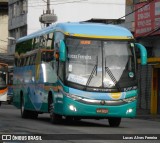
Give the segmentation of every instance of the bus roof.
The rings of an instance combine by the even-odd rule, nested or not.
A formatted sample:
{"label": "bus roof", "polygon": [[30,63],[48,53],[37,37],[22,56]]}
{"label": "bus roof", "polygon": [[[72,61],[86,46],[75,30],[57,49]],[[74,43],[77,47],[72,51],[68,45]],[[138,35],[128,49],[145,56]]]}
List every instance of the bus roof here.
{"label": "bus roof", "polygon": [[33,39],[31,38],[37,37],[42,35],[47,34],[54,31],[60,31],[64,33],[66,35],[74,36],[79,37],[97,38],[110,39],[133,39],[133,36],[130,31],[125,28],[124,28],[120,26],[108,24],[94,23],[85,22],[81,22],[75,23],[69,22],[67,23],[61,23],[49,26],[49,27],[42,29],[27,36],[21,38],[17,40],[17,43],[22,42],[26,40]]}

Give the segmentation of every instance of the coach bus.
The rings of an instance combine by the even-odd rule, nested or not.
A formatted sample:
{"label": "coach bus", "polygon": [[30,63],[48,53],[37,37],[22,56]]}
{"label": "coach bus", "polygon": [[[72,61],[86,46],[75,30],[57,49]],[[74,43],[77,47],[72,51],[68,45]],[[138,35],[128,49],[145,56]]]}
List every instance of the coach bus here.
{"label": "coach bus", "polygon": [[8,90],[7,85],[7,79],[8,65],[4,63],[0,63],[0,105],[1,107],[1,102],[6,101],[7,101],[7,94]]}
{"label": "coach bus", "polygon": [[21,118],[37,118],[39,113],[50,113],[50,118],[52,123],[57,123],[65,119],[68,120],[77,120],[89,118],[92,119],[108,119],[109,125],[111,126],[118,127],[121,122],[121,118],[131,118],[136,116],[136,107],[138,91],[137,86],[137,66],[136,49],[139,49],[141,57],[141,64],[146,66],[147,56],[145,47],[135,42],[134,38],[130,31],[119,26],[93,23],[78,22],[80,23],[59,23],[43,29],[27,36],[18,39],[16,43],[15,56],[15,63],[13,81],[14,87],[13,91],[14,95],[13,99],[14,105],[21,109]]}

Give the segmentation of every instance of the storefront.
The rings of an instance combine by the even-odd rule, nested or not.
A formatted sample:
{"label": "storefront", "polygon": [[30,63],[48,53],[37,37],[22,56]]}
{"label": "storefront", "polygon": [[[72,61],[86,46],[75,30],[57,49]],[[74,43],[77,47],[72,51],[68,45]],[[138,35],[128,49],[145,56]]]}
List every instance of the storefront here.
{"label": "storefront", "polygon": [[140,91],[139,98],[139,108],[147,110],[152,114],[160,114],[160,39],[160,0],[155,0],[153,1],[143,2],[135,4],[135,9],[139,9],[135,12],[135,26],[134,35],[136,39],[139,43],[141,43],[147,48],[148,56],[148,66],[144,67],[139,66],[139,70],[138,74],[139,78],[139,87]]}

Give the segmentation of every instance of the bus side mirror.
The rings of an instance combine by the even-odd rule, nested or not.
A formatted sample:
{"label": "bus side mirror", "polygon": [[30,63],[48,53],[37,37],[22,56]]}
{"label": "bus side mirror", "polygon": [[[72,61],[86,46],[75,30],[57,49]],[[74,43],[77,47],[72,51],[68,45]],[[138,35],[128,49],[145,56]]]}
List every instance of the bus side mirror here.
{"label": "bus side mirror", "polygon": [[141,65],[146,65],[147,63],[147,52],[146,48],[142,45],[138,43],[135,43],[135,45],[140,51],[141,61]]}
{"label": "bus side mirror", "polygon": [[59,54],[59,60],[65,62],[66,60],[66,49],[65,44],[63,40],[60,41]]}

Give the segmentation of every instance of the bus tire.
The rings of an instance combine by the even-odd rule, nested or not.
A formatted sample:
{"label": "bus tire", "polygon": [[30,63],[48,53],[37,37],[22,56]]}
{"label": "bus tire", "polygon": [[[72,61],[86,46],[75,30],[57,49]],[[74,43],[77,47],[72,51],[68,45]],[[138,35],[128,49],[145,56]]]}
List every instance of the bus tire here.
{"label": "bus tire", "polygon": [[110,127],[118,127],[119,126],[121,122],[121,118],[119,117],[111,117],[109,118],[108,119],[108,120]]}
{"label": "bus tire", "polygon": [[60,123],[61,119],[62,121],[62,116],[55,113],[54,112],[54,102],[52,97],[48,99],[50,100],[48,101],[49,103],[49,110],[51,123],[56,124]]}
{"label": "bus tire", "polygon": [[38,113],[35,111],[28,111],[30,114],[30,118],[33,119],[37,119],[38,117]]}
{"label": "bus tire", "polygon": [[1,105],[1,100],[0,102],[0,107]]}
{"label": "bus tire", "polygon": [[28,118],[29,116],[29,111],[25,110],[24,105],[24,99],[22,95],[21,98],[21,104],[20,102],[21,106],[21,117],[24,118]]}

